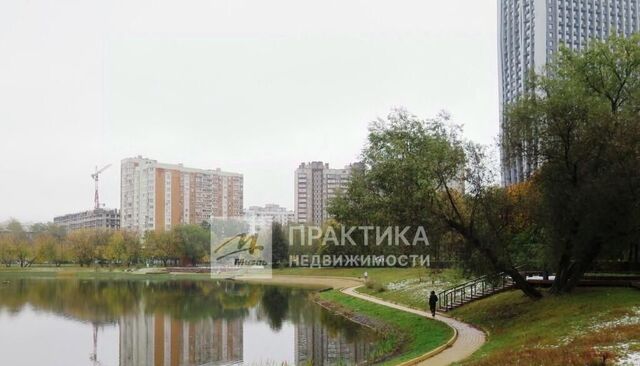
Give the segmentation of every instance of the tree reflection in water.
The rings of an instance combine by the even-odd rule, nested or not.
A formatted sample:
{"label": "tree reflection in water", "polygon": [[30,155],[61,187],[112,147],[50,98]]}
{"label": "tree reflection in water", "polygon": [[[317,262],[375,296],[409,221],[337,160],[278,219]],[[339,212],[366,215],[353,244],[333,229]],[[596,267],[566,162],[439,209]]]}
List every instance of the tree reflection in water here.
{"label": "tree reflection in water", "polygon": [[[277,360],[285,346],[293,350],[296,359],[292,363],[321,365],[361,363],[367,359],[375,340],[370,333],[342,318],[334,316],[309,301],[309,290],[279,287],[248,285],[230,281],[149,281],[53,279],[24,279],[5,282],[0,286],[0,309],[17,315],[27,304],[39,311],[97,325],[118,325],[120,337],[119,355],[120,366],[137,365],[171,365],[234,364],[243,362],[245,337],[252,336],[244,333],[244,320],[251,319],[268,324],[273,334],[277,334],[286,326],[293,328],[294,338],[287,342],[292,343],[271,348],[274,354],[265,355],[265,359]],[[263,342],[274,342],[274,338]]]}

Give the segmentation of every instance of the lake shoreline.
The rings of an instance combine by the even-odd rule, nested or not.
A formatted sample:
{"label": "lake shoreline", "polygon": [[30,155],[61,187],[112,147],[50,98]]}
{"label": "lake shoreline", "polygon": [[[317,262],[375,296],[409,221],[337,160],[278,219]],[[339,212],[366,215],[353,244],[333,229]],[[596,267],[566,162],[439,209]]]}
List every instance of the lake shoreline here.
{"label": "lake shoreline", "polygon": [[[399,311],[388,311],[385,306],[361,300],[366,306],[379,311],[386,311],[385,317],[357,316],[349,316],[349,307],[342,301],[320,297],[328,293],[343,300],[351,301],[351,297],[338,291],[331,291],[363,286],[364,282],[362,278],[342,276],[323,275],[300,272],[295,274],[288,270],[274,270],[274,275],[269,279],[243,278],[228,279],[227,281],[259,285],[305,288],[315,291],[314,302],[333,313],[377,332],[400,334],[396,332],[389,332],[394,322],[412,315]],[[120,280],[149,281],[156,282],[190,280],[195,281],[223,281],[211,279],[209,273],[169,272],[163,269],[150,269],[146,271],[130,271],[119,268],[85,267],[37,267],[33,268],[0,268],[0,282],[29,278],[69,279],[90,280]],[[395,341],[399,342],[394,346],[386,344],[384,355],[378,355],[378,359],[398,358],[413,350],[409,345],[410,341],[401,336],[397,336]],[[442,341],[427,348],[421,348],[421,354],[437,348],[446,342],[449,337],[444,337]],[[398,349],[403,350],[399,353],[395,353]],[[418,316],[413,322],[420,320]]]}

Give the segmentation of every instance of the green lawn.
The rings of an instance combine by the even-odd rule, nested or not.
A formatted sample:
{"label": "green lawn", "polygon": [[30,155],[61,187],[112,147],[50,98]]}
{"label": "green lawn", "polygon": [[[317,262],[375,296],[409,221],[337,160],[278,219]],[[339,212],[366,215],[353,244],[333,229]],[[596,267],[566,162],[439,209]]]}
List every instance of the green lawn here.
{"label": "green lawn", "polygon": [[366,270],[372,284],[371,288],[363,287],[357,291],[377,297],[385,300],[420,309],[425,309],[427,296],[432,290],[437,292],[465,281],[459,270],[445,270],[441,271],[423,268],[338,268],[334,269],[328,268],[288,268],[279,270],[274,270],[273,274],[292,275],[358,277],[361,278]]}
{"label": "green lawn", "polygon": [[571,295],[555,296],[545,293],[545,297],[538,301],[529,300],[518,291],[502,293],[464,306],[452,312],[454,317],[481,327],[490,333],[488,342],[463,365],[600,365],[604,358],[610,360],[605,364],[614,364],[611,360],[617,356],[619,361],[632,354],[640,355],[640,291],[635,289],[619,288],[579,288]]}
{"label": "green lawn", "polygon": [[375,284],[361,288],[357,291],[364,293],[392,302],[423,310],[427,308],[427,300],[431,291],[438,292],[465,281],[460,272],[456,270],[447,270],[439,271],[422,269],[419,273],[403,276],[399,278],[385,278],[379,279],[375,277],[370,278]]}
{"label": "green lawn", "polygon": [[[343,294],[337,291],[329,291],[318,294],[321,300],[332,302],[353,312],[387,324],[395,330],[386,335],[386,348],[393,349],[397,346],[401,347],[399,353],[383,363],[383,365],[395,365],[421,355],[447,342],[453,336],[453,330],[443,323],[412,314],[393,309],[382,305],[375,304]],[[399,341],[404,343],[398,346]],[[405,338],[400,340],[401,336]]]}

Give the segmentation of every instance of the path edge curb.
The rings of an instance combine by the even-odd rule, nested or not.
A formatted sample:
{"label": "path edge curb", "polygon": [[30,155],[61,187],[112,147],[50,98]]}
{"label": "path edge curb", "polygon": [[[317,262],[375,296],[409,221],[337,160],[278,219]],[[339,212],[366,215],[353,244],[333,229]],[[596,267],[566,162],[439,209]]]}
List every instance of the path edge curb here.
{"label": "path edge curb", "polygon": [[[398,364],[395,366],[412,366],[435,356],[441,353],[445,350],[453,345],[456,341],[458,337],[458,333],[457,329],[448,324],[444,322],[440,322],[448,326],[453,332],[452,336],[445,344],[441,345],[436,348],[429,351],[424,354]],[[342,293],[350,297],[359,298],[344,291],[350,288],[344,288],[339,290]],[[358,292],[357,289],[363,286],[356,286],[351,288],[354,292]],[[359,293],[365,297],[369,297],[370,295],[363,294]],[[386,306],[381,304],[379,305]]]}
{"label": "path edge curb", "polygon": [[397,365],[398,366],[410,366],[415,365],[430,358],[434,357],[453,345],[456,341],[458,337],[458,331],[454,328],[447,324],[453,331],[453,336],[445,344],[438,347],[422,355],[410,360],[404,362]]}

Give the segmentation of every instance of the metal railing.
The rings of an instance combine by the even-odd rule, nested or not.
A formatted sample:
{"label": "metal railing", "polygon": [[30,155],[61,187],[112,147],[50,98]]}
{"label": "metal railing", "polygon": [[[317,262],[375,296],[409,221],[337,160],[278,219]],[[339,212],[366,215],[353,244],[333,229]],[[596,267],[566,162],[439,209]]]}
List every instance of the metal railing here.
{"label": "metal railing", "polygon": [[483,276],[470,281],[442,291],[438,295],[438,310],[444,312],[449,311],[467,303],[487,296],[502,290],[510,288],[514,286],[513,280],[507,274],[502,273],[489,276]]}

